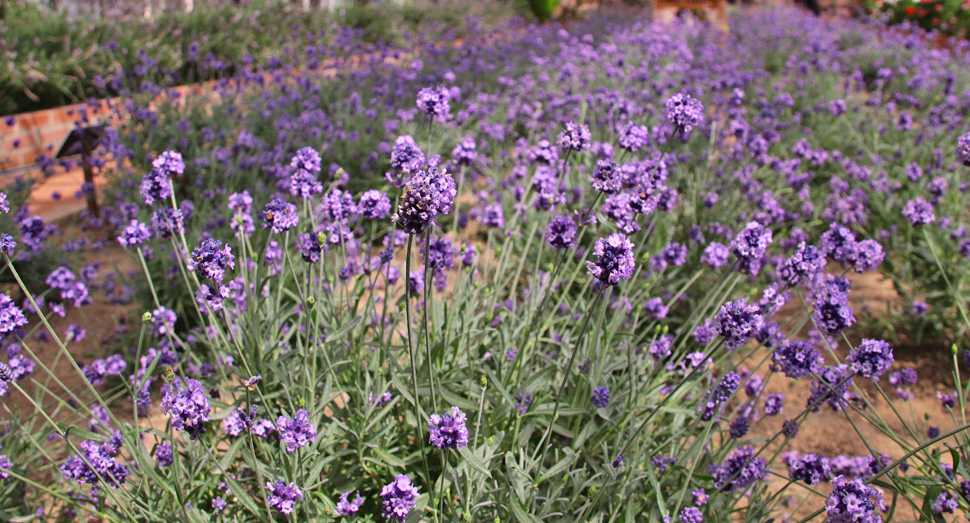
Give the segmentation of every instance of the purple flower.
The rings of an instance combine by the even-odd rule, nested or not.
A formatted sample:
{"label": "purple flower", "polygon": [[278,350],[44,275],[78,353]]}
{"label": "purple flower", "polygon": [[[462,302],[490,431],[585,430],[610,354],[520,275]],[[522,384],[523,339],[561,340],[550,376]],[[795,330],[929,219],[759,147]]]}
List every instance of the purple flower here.
{"label": "purple flower", "polygon": [[709,498],[704,489],[696,489],[692,491],[692,504],[697,507],[705,506],[708,502]]}
{"label": "purple flower", "polygon": [[850,230],[834,222],[828,231],[822,234],[819,241],[819,248],[828,256],[834,260],[846,263],[850,263],[855,259],[857,247],[855,236]]}
{"label": "purple flower", "polygon": [[448,119],[450,108],[449,102],[451,97],[449,91],[441,86],[422,88],[418,94],[416,102],[417,108],[425,114],[434,119],[442,122]]}
{"label": "purple flower", "polygon": [[13,332],[20,327],[28,323],[22,311],[7,294],[0,294],[0,335],[6,335]]}
{"label": "purple flower", "polygon": [[424,168],[426,160],[425,154],[420,150],[413,138],[409,135],[403,135],[396,138],[391,154],[390,162],[392,167],[401,171],[406,174],[414,174]]}
{"label": "purple flower", "polygon": [[[540,140],[536,146],[529,148],[526,152],[526,158],[529,163],[547,166],[551,166],[557,163],[559,156],[557,151],[548,140]],[[551,175],[555,178],[556,172],[552,170]]]}
{"label": "purple flower", "polygon": [[714,486],[720,490],[727,492],[734,492],[744,490],[757,481],[764,479],[767,473],[767,462],[762,458],[754,458],[754,448],[750,446],[743,446],[736,449],[719,465],[710,467],[714,478]]}
{"label": "purple flower", "polygon": [[715,317],[714,328],[717,333],[723,337],[725,345],[728,350],[735,350],[761,330],[764,324],[763,316],[759,312],[759,308],[748,304],[744,299],[724,304]]}
{"label": "purple flower", "polygon": [[863,339],[860,344],[852,349],[846,360],[849,364],[849,370],[853,373],[876,382],[883,373],[889,370],[894,359],[892,350],[887,341],[868,339]]}
{"label": "purple flower", "polygon": [[933,512],[937,514],[946,513],[952,513],[959,508],[958,501],[956,495],[949,494],[945,492],[941,492],[932,505]]}
{"label": "purple flower", "polygon": [[613,469],[618,469],[622,464],[624,457],[621,455],[615,458],[612,464]]}
{"label": "purple flower", "polygon": [[482,209],[481,223],[487,227],[492,227],[502,229],[505,227],[505,223],[502,204],[496,204],[494,205],[487,205]]}
{"label": "purple flower", "polygon": [[521,414],[525,414],[528,410],[532,402],[532,397],[531,393],[527,392],[520,392],[516,396],[517,403],[516,404],[516,410]]}
{"label": "purple flower", "polygon": [[320,234],[310,233],[299,233],[297,240],[297,245],[303,260],[309,263],[316,263],[320,261],[322,253],[327,244],[321,245],[320,240]]}
{"label": "purple flower", "polygon": [[253,199],[247,190],[245,190],[241,193],[234,193],[229,196],[227,205],[228,209],[237,213],[250,213],[252,210]]}
{"label": "purple flower", "polygon": [[212,505],[213,511],[217,514],[225,514],[226,510],[227,504],[221,496],[216,496],[212,501]]}
{"label": "purple flower", "polygon": [[281,415],[277,421],[277,426],[280,433],[278,438],[285,443],[287,453],[294,453],[298,448],[302,448],[314,443],[316,439],[316,429],[309,419],[308,412],[304,409],[299,409],[292,420]]}
{"label": "purple flower", "polygon": [[669,307],[665,306],[662,298],[656,297],[647,300],[643,306],[644,311],[651,315],[655,319],[662,319],[666,317],[669,311]]}
{"label": "purple flower", "polygon": [[828,517],[828,523],[882,523],[882,519],[876,513],[876,509],[884,506],[881,495],[877,489],[865,484],[861,478],[849,481],[841,475],[832,480],[832,485],[835,487],[826,500],[826,510]]}
{"label": "purple flower", "polygon": [[826,262],[824,253],[814,246],[801,242],[792,256],[786,260],[779,271],[779,275],[781,279],[790,285],[795,286],[804,279],[811,277],[823,270]]}
{"label": "purple flower", "polygon": [[392,209],[389,197],[386,193],[376,190],[369,190],[362,194],[357,208],[361,216],[368,219],[384,219],[389,215]]}
{"label": "purple flower", "polygon": [[65,333],[65,341],[71,342],[69,341],[79,342],[83,340],[86,334],[86,330],[80,326],[72,323],[68,327]]}
{"label": "purple flower", "polygon": [[358,493],[356,494],[356,498],[353,502],[349,501],[350,492],[346,492],[341,494],[339,502],[336,504],[335,513],[341,516],[351,518],[355,517],[365,499]]}
{"label": "purple flower", "polygon": [[702,512],[697,508],[693,507],[688,507],[681,510],[681,511],[678,517],[680,523],[703,523],[704,520]]}
{"label": "purple flower", "polygon": [[176,176],[184,173],[185,165],[179,152],[173,150],[169,150],[164,152],[152,162],[153,168],[158,170],[166,176]]}
{"label": "purple flower", "polygon": [[711,242],[705,249],[700,260],[715,269],[722,267],[727,263],[730,252],[728,248],[722,244],[717,242]]}
{"label": "purple flower", "polygon": [[143,177],[139,190],[145,204],[152,205],[157,201],[163,201],[172,195],[170,182],[167,173],[159,169],[152,169],[148,174]]}
{"label": "purple flower", "polygon": [[565,124],[565,129],[557,136],[557,145],[565,150],[570,150],[580,152],[589,148],[591,144],[591,134],[588,126],[576,123],[571,121]]}
{"label": "purple flower", "polygon": [[956,154],[957,160],[965,166],[970,167],[970,131],[958,137],[957,142]]}
{"label": "purple flower", "polygon": [[818,372],[818,376],[813,380],[810,395],[806,405],[811,407],[812,412],[817,412],[822,401],[827,402],[832,409],[838,411],[845,407],[848,396],[848,388],[851,381],[847,365],[842,364],[830,367],[822,367]]}
{"label": "purple flower", "polygon": [[856,244],[853,262],[853,267],[856,272],[861,274],[867,271],[875,271],[885,258],[885,254],[881,245],[875,239],[867,239]]}
{"label": "purple flower", "polygon": [[291,158],[290,167],[298,170],[302,170],[315,174],[321,172],[321,157],[317,151],[310,147],[304,147],[297,151],[297,153]]}
{"label": "purple flower", "polygon": [[442,171],[440,173],[437,167],[431,167],[426,171],[421,171],[412,177],[405,186],[398,211],[392,218],[404,232],[415,235],[421,234],[427,229],[435,225],[434,219],[436,215],[440,214],[444,215],[449,213],[457,193],[455,183],[450,174]]}
{"label": "purple flower", "polygon": [[67,480],[84,484],[97,485],[102,480],[113,489],[124,484],[128,475],[128,471],[126,466],[117,462],[115,455],[119,452],[120,440],[120,435],[117,439],[113,437],[101,443],[90,441],[85,441],[80,444],[84,459],[77,455],[69,457],[65,463],[61,465],[60,469]]}
{"label": "purple flower", "polygon": [[263,224],[263,228],[271,228],[272,232],[278,234],[294,227],[299,223],[299,218],[296,206],[278,199],[273,199],[264,208],[262,214]]}
{"label": "purple flower", "polygon": [[704,107],[700,101],[682,93],[677,93],[666,101],[664,110],[665,116],[670,123],[687,133],[690,133],[694,127],[700,125],[703,120],[703,113]]}
{"label": "purple flower", "polygon": [[650,142],[650,136],[649,127],[638,125],[632,122],[628,122],[618,130],[618,145],[623,149],[635,153],[641,149],[648,146]]}
{"label": "purple flower", "polygon": [[104,384],[106,376],[115,376],[120,375],[125,371],[127,364],[124,359],[120,354],[116,354],[104,359],[98,359],[83,368],[83,372],[85,376],[91,384],[96,386]]}
{"label": "purple flower", "polygon": [[187,269],[191,271],[197,271],[203,279],[208,279],[218,283],[223,281],[226,269],[234,269],[234,257],[228,244],[224,245],[221,241],[209,238],[205,240],[194,250],[186,264]]}
{"label": "purple flower", "polygon": [[707,345],[716,338],[717,332],[713,326],[713,322],[709,319],[705,319],[704,324],[696,327],[693,333],[694,338],[696,342],[702,345]]}
{"label": "purple flower", "polygon": [[704,399],[699,406],[698,409],[702,421],[710,421],[717,415],[721,405],[727,402],[734,393],[739,385],[741,380],[740,376],[733,372],[728,372],[719,382],[717,386],[707,391]]}
{"label": "purple flower", "polygon": [[167,207],[163,207],[155,210],[152,216],[152,228],[159,239],[167,239],[175,235],[181,234],[184,230],[183,222],[184,216],[181,210],[173,209]]}
{"label": "purple flower", "polygon": [[615,286],[621,281],[632,277],[635,266],[635,261],[633,252],[634,244],[621,233],[615,233],[605,239],[599,238],[594,245],[593,254],[599,258],[596,262],[587,262],[588,273],[605,284]]}
{"label": "purple flower", "polygon": [[152,331],[157,337],[163,337],[174,333],[174,327],[177,317],[176,313],[162,306],[154,310],[151,315]]}
{"label": "purple flower", "polygon": [[596,167],[591,176],[591,185],[593,189],[608,194],[614,194],[620,190],[622,182],[617,164],[609,160],[601,159],[597,161]]}
{"label": "purple flower", "polygon": [[8,256],[13,256],[14,250],[17,244],[11,235],[4,233],[0,235],[0,252]]}
{"label": "purple flower", "polygon": [[182,379],[176,375],[171,383],[162,386],[163,397],[161,406],[171,417],[172,426],[175,430],[188,432],[191,440],[206,432],[205,424],[209,419],[210,408],[206,393],[201,383],[193,378]]}
{"label": "purple flower", "polygon": [[267,497],[269,507],[276,510],[285,515],[293,513],[297,501],[303,501],[303,495],[300,489],[292,481],[287,485],[282,480],[278,480],[275,484],[266,483],[266,489],[270,491]]}
{"label": "purple flower", "polygon": [[831,335],[839,334],[847,327],[855,323],[854,312],[848,301],[848,293],[850,282],[846,277],[826,275],[825,279],[817,282],[812,290],[814,305],[814,318],[820,329]]}
{"label": "purple flower", "polygon": [[772,242],[772,232],[759,223],[751,221],[747,223],[744,230],[739,233],[730,244],[730,248],[740,262],[739,270],[746,274],[757,274],[760,270],[767,246]]}
{"label": "purple flower", "polygon": [[10,203],[6,194],[1,192],[0,193],[0,212],[9,213],[10,209]]}
{"label": "purple flower", "polygon": [[131,220],[130,224],[126,226],[118,240],[121,245],[125,247],[135,247],[142,244],[150,239],[151,233],[147,226],[137,220]]}
{"label": "purple flower", "polygon": [[452,158],[456,165],[463,166],[468,166],[475,162],[478,156],[476,149],[476,144],[473,136],[467,135],[462,140],[452,151]]}
{"label": "purple flower", "polygon": [[456,450],[467,446],[469,435],[466,425],[466,416],[457,406],[452,406],[450,413],[443,416],[435,414],[431,414],[428,424],[430,432],[430,444],[439,449],[452,449]]}
{"label": "purple flower", "polygon": [[917,197],[908,201],[904,206],[902,212],[903,216],[909,220],[913,226],[917,227],[931,223],[936,220],[932,205],[921,197]]}
{"label": "purple flower", "polygon": [[393,482],[383,487],[381,492],[382,502],[382,515],[385,519],[394,520],[400,523],[404,523],[411,509],[416,506],[416,501],[419,496],[418,489],[412,485],[411,478],[405,475],[398,475]]}
{"label": "purple flower", "polygon": [[775,416],[781,414],[783,410],[785,397],[784,393],[774,393],[768,395],[765,401],[764,411],[767,416]]}
{"label": "purple flower", "polygon": [[814,349],[811,341],[805,341],[785,339],[772,355],[772,370],[783,372],[788,378],[797,379],[809,377],[813,372],[817,372],[823,360],[818,351]]}
{"label": "purple flower", "polygon": [[610,397],[610,390],[606,387],[600,387],[594,390],[591,398],[591,402],[595,407],[600,408],[604,408],[608,405]]}
{"label": "purple flower", "polygon": [[799,456],[797,451],[792,451],[791,455],[785,456],[789,469],[789,475],[792,480],[797,481],[801,481],[809,485],[815,485],[830,479],[832,471],[828,458],[823,455],[819,455],[812,453],[806,453]]}
{"label": "purple flower", "polygon": [[955,408],[957,403],[957,395],[954,393],[948,394],[937,391],[936,395],[941,402],[941,406],[944,408]]}
{"label": "purple flower", "polygon": [[162,467],[168,467],[172,465],[174,461],[172,446],[166,441],[161,442],[155,450],[155,461]]}

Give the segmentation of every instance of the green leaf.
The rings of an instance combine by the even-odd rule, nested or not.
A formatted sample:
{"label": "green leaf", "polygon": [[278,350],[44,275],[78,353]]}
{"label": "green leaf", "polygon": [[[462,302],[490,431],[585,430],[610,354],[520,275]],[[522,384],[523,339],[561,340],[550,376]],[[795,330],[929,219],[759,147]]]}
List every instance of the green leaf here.
{"label": "green leaf", "polygon": [[66,438],[73,435],[84,439],[98,441],[104,441],[108,438],[101,434],[79,428],[75,425],[68,425],[64,423],[56,423],[58,430]]}
{"label": "green leaf", "polygon": [[565,457],[546,471],[543,475],[538,478],[536,485],[538,485],[558,475],[566,470],[576,462],[579,456],[571,448],[564,448]]}
{"label": "green leaf", "polygon": [[[473,452],[466,446],[459,449],[460,455],[466,460],[471,467],[491,478],[492,477],[490,472],[486,467],[485,463]],[[482,448],[484,451],[484,446]]]}
{"label": "green leaf", "polygon": [[371,452],[379,457],[383,464],[391,467],[400,468],[405,468],[405,462],[401,459],[376,446],[369,449]]}

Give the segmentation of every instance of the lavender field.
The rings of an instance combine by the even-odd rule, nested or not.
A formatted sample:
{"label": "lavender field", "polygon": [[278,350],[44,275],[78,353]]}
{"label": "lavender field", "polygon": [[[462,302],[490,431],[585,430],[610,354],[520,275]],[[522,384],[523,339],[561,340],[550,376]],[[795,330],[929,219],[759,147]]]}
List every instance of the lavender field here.
{"label": "lavender field", "polygon": [[[108,186],[102,211],[52,225],[29,211],[30,183],[11,184],[0,195],[0,346],[0,519],[14,521],[316,521],[809,522],[962,521],[970,512],[970,443],[967,420],[970,265],[970,86],[970,44],[876,21],[816,18],[792,9],[735,8],[727,32],[694,19],[656,25],[635,11],[600,11],[570,22],[537,24],[514,16],[491,28],[466,18],[460,43],[434,32],[373,44],[348,31],[324,47],[312,31],[282,31],[284,53],[240,66],[200,96],[174,95],[175,76],[118,70],[100,79],[121,96],[91,163]],[[880,308],[852,293],[861,282],[881,281],[895,296]],[[156,57],[145,52],[142,65],[162,73]]]}

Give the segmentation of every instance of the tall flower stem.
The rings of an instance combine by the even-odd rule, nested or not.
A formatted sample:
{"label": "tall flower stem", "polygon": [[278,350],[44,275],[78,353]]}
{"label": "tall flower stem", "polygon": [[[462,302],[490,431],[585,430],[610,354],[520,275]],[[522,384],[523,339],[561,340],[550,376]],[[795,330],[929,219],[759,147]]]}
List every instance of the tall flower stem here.
{"label": "tall flower stem", "polygon": [[424,260],[425,258],[425,274],[423,318],[423,326],[426,348],[426,354],[429,378],[429,385],[432,401],[432,410],[436,411],[438,407],[434,384],[433,356],[430,335],[430,327],[428,315],[429,308],[431,307],[432,289],[431,274],[432,270],[428,263],[431,255],[430,250],[431,233],[429,229],[426,233]]}
{"label": "tall flower stem", "polygon": [[408,348],[413,386],[413,400],[417,435],[416,442],[421,448],[422,461],[426,479],[433,490],[433,484],[431,479],[421,425],[422,416],[419,398],[419,388],[415,355],[413,345],[411,327],[411,309],[410,305],[411,295],[411,290],[410,272],[412,253],[413,235],[409,235],[406,249],[405,272],[405,279],[406,291],[404,295],[406,316],[406,329],[408,341]]}
{"label": "tall flower stem", "polygon": [[[556,401],[550,421],[536,449],[537,452],[541,451],[541,455],[540,464],[544,461],[545,455],[548,448],[547,441],[551,433],[556,422],[561,404],[563,394],[566,388],[574,366],[592,316],[594,316],[595,311],[603,300],[604,292],[599,292],[594,300],[593,305],[588,313],[580,330],[567,366],[563,371],[563,378],[556,396]],[[534,453],[533,460],[537,457]]]}

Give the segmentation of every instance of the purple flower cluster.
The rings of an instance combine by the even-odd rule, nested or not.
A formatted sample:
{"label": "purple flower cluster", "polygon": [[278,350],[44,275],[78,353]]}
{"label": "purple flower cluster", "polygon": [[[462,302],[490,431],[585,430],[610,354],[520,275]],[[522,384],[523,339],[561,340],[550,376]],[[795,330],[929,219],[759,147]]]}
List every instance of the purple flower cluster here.
{"label": "purple flower cluster", "polygon": [[221,241],[213,239],[206,239],[194,250],[186,264],[188,270],[198,272],[201,277],[220,284],[225,276],[226,269],[235,269],[234,257],[228,244],[224,245]]}
{"label": "purple flower cluster", "polygon": [[665,116],[670,123],[680,129],[687,133],[691,132],[693,128],[701,124],[703,120],[703,104],[698,100],[686,94],[681,93],[677,93],[666,101],[664,109]]}
{"label": "purple flower cluster", "polygon": [[588,126],[571,122],[566,122],[564,130],[557,136],[557,145],[564,150],[579,152],[589,149],[591,142],[591,134]]}
{"label": "purple flower cluster", "polygon": [[454,180],[447,172],[439,171],[437,167],[431,167],[426,171],[421,171],[414,175],[405,185],[398,211],[392,218],[404,232],[414,235],[420,234],[429,228],[435,226],[435,216],[449,214],[457,193]]}
{"label": "purple flower cluster", "polygon": [[846,277],[826,275],[826,277],[816,282],[812,291],[814,306],[814,318],[818,326],[826,333],[832,335],[839,334],[847,327],[855,323],[854,312],[848,301],[848,294],[850,282]]}
{"label": "purple flower cluster", "polygon": [[745,227],[731,242],[730,248],[739,261],[739,269],[742,273],[754,275],[758,273],[762,266],[762,259],[768,246],[773,240],[772,232],[759,223],[751,221],[747,223]]}
{"label": "purple flower cluster", "polygon": [[417,107],[421,112],[438,121],[442,122],[447,121],[450,110],[450,101],[451,97],[449,91],[441,86],[435,86],[421,89],[418,94],[416,102]]}
{"label": "purple flower cluster", "polygon": [[763,316],[759,312],[759,307],[747,304],[746,300],[742,299],[727,303],[720,308],[713,325],[715,332],[723,337],[726,348],[733,351],[742,346],[764,326]]}
{"label": "purple flower cluster", "polygon": [[799,455],[797,450],[782,454],[789,468],[789,476],[792,480],[801,481],[809,485],[815,485],[830,479],[832,471],[829,459],[823,455],[819,455],[812,453],[807,453]]}
{"label": "purple flower cluster", "polygon": [[116,456],[120,448],[120,433],[107,439],[103,442],[85,441],[80,444],[82,455],[76,455],[69,457],[65,463],[61,465],[60,469],[67,481],[74,481],[81,484],[97,485],[102,481],[109,486],[115,488],[124,484],[128,475],[128,470],[125,465],[117,462]]}
{"label": "purple flower cluster", "polygon": [[893,352],[888,342],[880,340],[863,339],[860,344],[852,348],[846,360],[849,364],[849,369],[852,373],[873,381],[878,381],[881,375],[890,369],[893,361]]}
{"label": "purple flower cluster", "polygon": [[599,387],[594,390],[591,399],[591,403],[597,408],[604,408],[608,405],[610,398],[610,390],[606,387]]}
{"label": "purple flower cluster", "polygon": [[612,286],[618,285],[620,281],[631,278],[635,267],[635,260],[633,252],[634,244],[624,235],[620,233],[615,233],[605,239],[599,238],[594,245],[593,254],[599,258],[596,262],[587,262],[587,269],[589,274],[603,283]]}
{"label": "purple flower cluster", "polygon": [[280,416],[277,421],[277,426],[280,433],[278,438],[284,442],[288,453],[294,453],[296,449],[305,447],[313,444],[316,440],[317,431],[314,425],[309,420],[308,412],[304,409],[299,409],[292,419]]}
{"label": "purple flower cluster", "polygon": [[823,270],[826,262],[824,253],[814,246],[801,242],[798,246],[794,254],[786,260],[778,272],[782,280],[792,286],[796,285],[805,279],[811,278]]}
{"label": "purple flower cluster", "polygon": [[186,431],[193,440],[206,432],[205,423],[209,421],[210,406],[204,388],[200,382],[191,378],[183,379],[176,375],[171,383],[166,384],[162,388],[163,397],[161,405],[165,412],[171,416],[172,427],[179,431]]}
{"label": "purple flower cluster", "polygon": [[383,487],[381,492],[382,504],[382,516],[386,519],[404,523],[411,509],[416,506],[416,501],[419,496],[418,490],[412,483],[411,478],[405,475],[398,475],[393,482]]}
{"label": "purple flower cluster", "polygon": [[970,167],[970,132],[968,132],[957,138],[956,156],[958,161],[965,166]]}
{"label": "purple flower cluster", "polygon": [[392,167],[408,175],[417,173],[425,167],[426,158],[424,154],[410,135],[398,136],[392,149],[390,161]]}
{"label": "purple flower cluster", "polygon": [[120,244],[125,247],[136,247],[151,239],[151,232],[146,224],[133,219],[128,226],[125,227],[121,235],[117,238]]}
{"label": "purple flower cluster", "polygon": [[27,324],[27,320],[22,311],[7,294],[0,294],[0,335],[6,335],[15,331],[20,327]]}
{"label": "purple flower cluster", "polygon": [[263,228],[270,228],[272,232],[278,234],[288,230],[296,226],[299,222],[299,218],[296,206],[292,204],[279,199],[272,199],[264,208],[262,212]]}
{"label": "purple flower cluster", "polygon": [[91,384],[96,386],[104,384],[107,376],[119,376],[125,371],[127,364],[124,359],[120,354],[116,354],[104,359],[98,359],[83,368],[83,372],[85,376]]}
{"label": "purple flower cluster", "polygon": [[267,495],[267,500],[271,508],[285,515],[293,514],[296,506],[296,501],[303,501],[303,492],[292,482],[285,484],[282,480],[278,480],[275,484],[267,482],[265,487],[269,492]]}
{"label": "purple flower cluster", "polygon": [[835,487],[826,500],[826,511],[829,523],[882,523],[882,519],[876,514],[876,510],[883,507],[882,497],[878,490],[866,484],[860,479],[849,481],[843,476],[838,476],[832,480],[832,485]]}
{"label": "purple flower cluster", "polygon": [[769,416],[773,416],[780,415],[784,409],[785,393],[771,393],[766,398],[764,408],[764,413]]}
{"label": "purple flower cluster", "polygon": [[819,352],[814,349],[812,341],[803,341],[791,339],[786,339],[779,346],[772,355],[772,370],[783,372],[786,377],[793,379],[808,378],[812,373],[817,372],[823,360]]}
{"label": "purple flower cluster", "polygon": [[437,414],[431,414],[428,424],[430,432],[430,444],[439,449],[450,449],[457,450],[467,446],[469,439],[469,434],[466,425],[467,417],[457,406],[452,406],[450,412],[441,417]]}
{"label": "purple flower cluster", "polygon": [[848,390],[851,375],[846,365],[842,364],[829,367],[823,367],[817,372],[818,376],[813,380],[810,395],[807,402],[807,408],[811,407],[812,412],[817,412],[821,403],[826,401],[832,409],[837,411],[845,408],[849,399]]}
{"label": "purple flower cluster", "polygon": [[920,197],[908,201],[904,206],[902,210],[903,216],[908,219],[913,226],[917,227],[929,224],[936,220],[932,204]]}
{"label": "purple flower cluster", "polygon": [[171,186],[168,173],[161,169],[155,168],[145,175],[140,185],[140,193],[146,206],[151,206],[157,201],[164,201],[172,195]]}
{"label": "purple flower cluster", "polygon": [[184,173],[185,165],[182,157],[179,152],[172,150],[167,150],[153,160],[152,165],[154,169],[158,170],[165,176],[177,176]]}
{"label": "purple flower cluster", "polygon": [[714,484],[716,488],[725,492],[732,492],[743,491],[757,481],[763,480],[767,473],[767,462],[762,458],[754,458],[755,450],[750,446],[743,446],[736,449],[719,465],[711,465],[711,472],[714,477]]}
{"label": "purple flower cluster", "polygon": [[290,166],[293,170],[289,176],[289,191],[292,196],[303,198],[310,198],[323,192],[323,185],[317,178],[321,170],[321,159],[318,153],[313,149],[309,147],[304,147],[298,151],[291,161]]}
{"label": "purple flower cluster", "polygon": [[356,495],[356,499],[352,501],[348,500],[351,492],[346,492],[341,494],[340,498],[335,508],[335,513],[338,515],[349,518],[355,517],[365,499],[358,493]]}
{"label": "purple flower cluster", "polygon": [[716,387],[707,391],[704,399],[698,407],[698,411],[702,421],[711,421],[719,412],[720,407],[729,400],[736,390],[740,383],[741,379],[739,375],[733,372],[728,372],[719,382]]}

